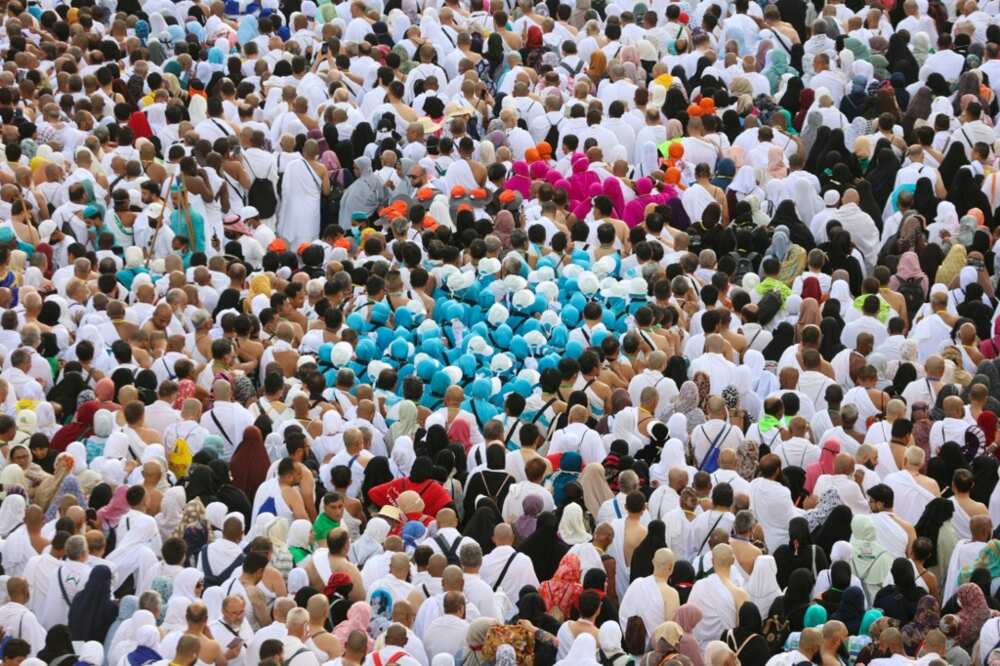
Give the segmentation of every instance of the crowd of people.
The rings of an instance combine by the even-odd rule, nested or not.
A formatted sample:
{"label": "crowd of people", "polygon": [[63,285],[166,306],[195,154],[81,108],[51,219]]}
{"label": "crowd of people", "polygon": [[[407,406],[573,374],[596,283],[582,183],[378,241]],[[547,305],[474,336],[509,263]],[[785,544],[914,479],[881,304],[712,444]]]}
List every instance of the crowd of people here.
{"label": "crowd of people", "polygon": [[1000,5],[978,0],[350,0],[41,0],[1,0],[0,142],[0,662],[4,666],[801,666],[1000,665],[1000,319],[996,316],[1000,250]]}

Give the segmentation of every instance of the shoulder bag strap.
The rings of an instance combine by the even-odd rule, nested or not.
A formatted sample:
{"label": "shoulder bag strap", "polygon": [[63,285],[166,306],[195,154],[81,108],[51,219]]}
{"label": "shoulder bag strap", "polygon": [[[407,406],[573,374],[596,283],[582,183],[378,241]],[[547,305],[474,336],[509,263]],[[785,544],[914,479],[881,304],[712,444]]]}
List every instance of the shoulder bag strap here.
{"label": "shoulder bag strap", "polygon": [[217,427],[222,435],[230,446],[235,446],[231,439],[226,432],[219,421],[213,409],[209,411],[209,413],[214,423]]}
{"label": "shoulder bag strap", "polygon": [[711,535],[714,530],[718,525],[721,521],[725,514],[719,516],[719,517],[708,531],[706,535],[701,544],[695,554],[700,556],[700,555],[704,547]]}
{"label": "shoulder bag strap", "polygon": [[[697,468],[701,470],[713,452],[728,434],[731,428],[728,424],[724,424],[713,440],[712,439],[710,448]],[[702,433],[707,436],[703,425],[702,427]]]}
{"label": "shoulder bag strap", "polygon": [[499,575],[492,589],[495,593],[499,589],[501,584],[505,577],[512,563],[516,557],[518,553],[515,551],[509,558],[506,562]]}

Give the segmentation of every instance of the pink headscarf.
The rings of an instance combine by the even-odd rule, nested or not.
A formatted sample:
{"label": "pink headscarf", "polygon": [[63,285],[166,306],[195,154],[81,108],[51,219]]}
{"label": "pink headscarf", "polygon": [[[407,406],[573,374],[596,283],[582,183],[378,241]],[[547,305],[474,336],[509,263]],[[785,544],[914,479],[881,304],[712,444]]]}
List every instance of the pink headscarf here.
{"label": "pink headscarf", "polygon": [[341,645],[345,645],[351,632],[356,630],[361,632],[366,636],[367,642],[367,651],[370,652],[373,647],[373,642],[368,633],[368,629],[372,616],[372,610],[369,604],[362,601],[357,601],[347,611],[346,619],[335,627],[332,632],[333,636],[339,640]]}
{"label": "pink headscarf", "polygon": [[615,177],[609,177],[604,180],[601,185],[603,195],[608,197],[612,202],[615,216],[619,218],[623,215],[625,207],[625,201],[620,180]]}
{"label": "pink headscarf", "polygon": [[120,520],[129,512],[130,508],[126,496],[130,486],[122,484],[115,490],[109,503],[97,511],[98,520],[112,528],[116,528]]}
{"label": "pink headscarf", "polygon": [[804,487],[808,492],[812,493],[818,479],[821,475],[833,473],[836,456],[841,452],[841,446],[838,440],[832,439],[823,444],[821,451],[820,459],[816,462],[809,465],[806,470],[806,478]]}
{"label": "pink headscarf", "polygon": [[532,182],[529,176],[529,167],[527,163],[523,161],[517,161],[513,163],[512,168],[514,175],[507,180],[504,186],[505,188],[519,193],[526,198],[530,196],[531,184]]}

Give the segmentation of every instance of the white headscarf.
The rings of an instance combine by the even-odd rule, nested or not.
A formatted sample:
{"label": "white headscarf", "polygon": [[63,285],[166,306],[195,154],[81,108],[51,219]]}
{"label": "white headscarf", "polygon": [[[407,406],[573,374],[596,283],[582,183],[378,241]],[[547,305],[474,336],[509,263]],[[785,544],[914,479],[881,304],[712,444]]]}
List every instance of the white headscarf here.
{"label": "white headscarf", "polygon": [[186,597],[172,594],[168,602],[162,625],[163,630],[168,633],[172,631],[185,629],[187,625],[186,612],[192,601]]}
{"label": "white headscarf", "polygon": [[391,457],[392,461],[404,476],[408,476],[416,457],[413,446],[413,441],[411,437],[405,436],[400,436],[394,441]]}
{"label": "white headscarf", "polygon": [[350,559],[360,568],[371,557],[383,551],[383,544],[391,529],[389,523],[380,519],[374,519],[369,521],[363,534],[350,547]]}
{"label": "white headscarf", "polygon": [[775,598],[781,595],[781,590],[776,580],[777,572],[777,567],[774,557],[770,555],[762,555],[755,560],[752,572],[745,586],[750,599],[763,614],[767,614]]}
{"label": "white headscarf", "polygon": [[570,503],[565,508],[558,527],[558,533],[561,540],[566,544],[573,545],[591,542],[591,536],[586,530],[582,509],[577,503]]}
{"label": "white headscarf", "polygon": [[198,583],[204,580],[204,573],[199,569],[191,567],[183,568],[173,579],[172,599],[175,596],[180,596],[192,601],[197,599],[201,596],[196,589]]}
{"label": "white headscarf", "polygon": [[162,540],[168,539],[180,522],[184,508],[186,504],[186,494],[183,488],[179,486],[175,486],[168,489],[164,494],[161,503],[161,509],[159,513],[156,517]]}
{"label": "white headscarf", "polygon": [[555,666],[597,666],[600,664],[596,660],[596,642],[593,636],[588,633],[580,633],[574,639],[569,652],[564,659],[557,661]]}
{"label": "white headscarf", "polygon": [[26,500],[22,495],[16,494],[10,494],[5,498],[0,506],[0,539],[6,539],[8,535],[23,523],[26,509]]}

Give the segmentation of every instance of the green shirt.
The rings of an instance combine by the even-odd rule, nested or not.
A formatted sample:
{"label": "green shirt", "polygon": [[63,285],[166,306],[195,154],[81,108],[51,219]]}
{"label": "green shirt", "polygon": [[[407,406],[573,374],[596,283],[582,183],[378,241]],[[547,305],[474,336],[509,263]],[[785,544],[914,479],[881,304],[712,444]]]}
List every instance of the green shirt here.
{"label": "green shirt", "polygon": [[330,531],[339,527],[340,523],[330,518],[324,513],[320,513],[313,525],[314,538],[317,543],[325,543],[326,537]]}

